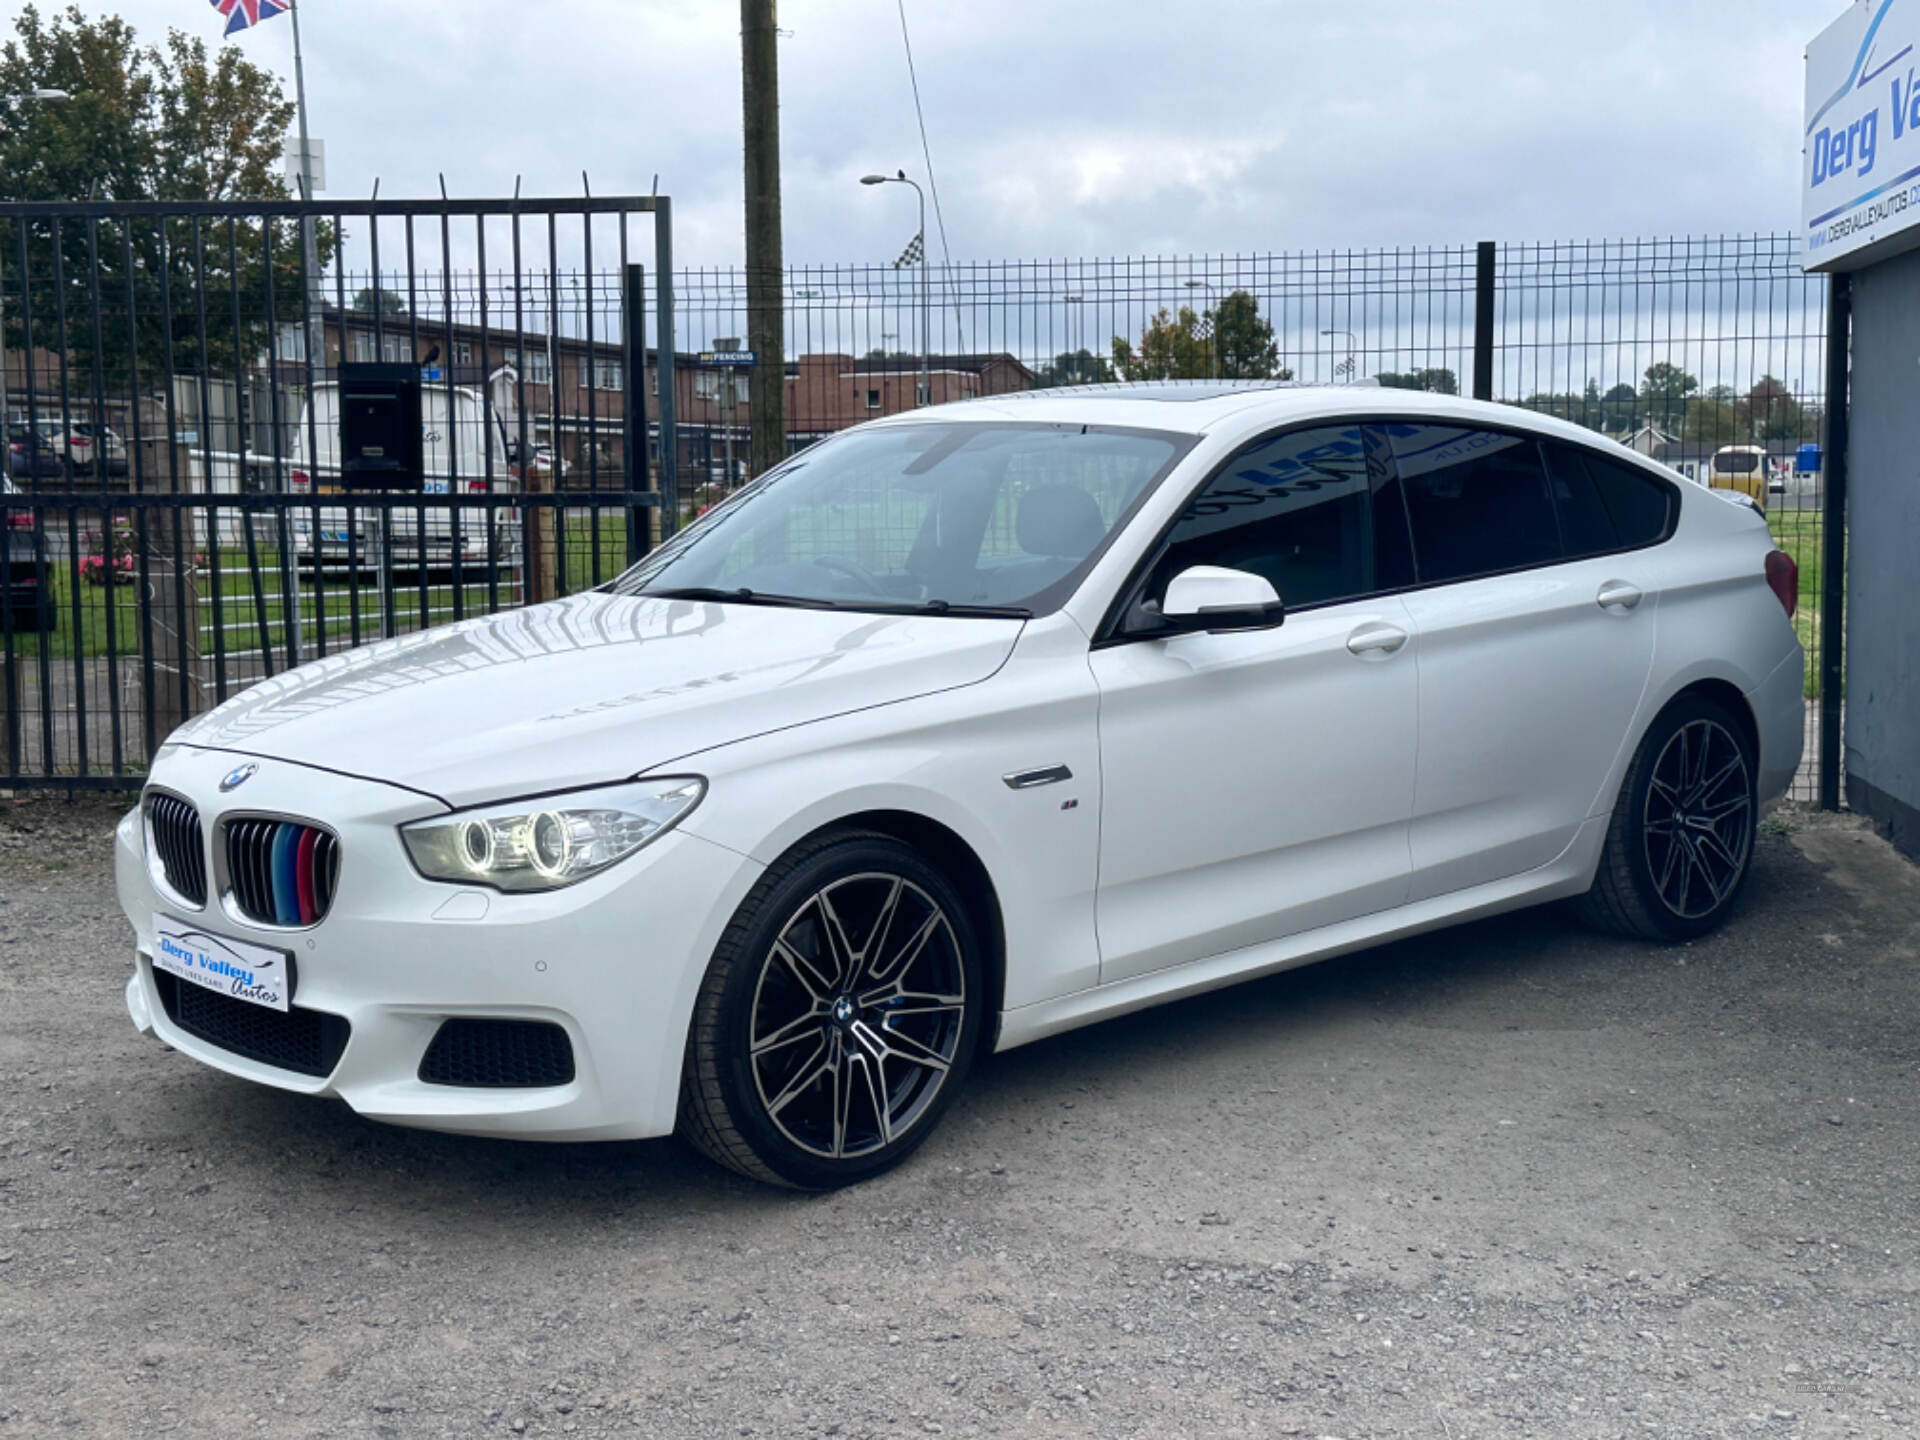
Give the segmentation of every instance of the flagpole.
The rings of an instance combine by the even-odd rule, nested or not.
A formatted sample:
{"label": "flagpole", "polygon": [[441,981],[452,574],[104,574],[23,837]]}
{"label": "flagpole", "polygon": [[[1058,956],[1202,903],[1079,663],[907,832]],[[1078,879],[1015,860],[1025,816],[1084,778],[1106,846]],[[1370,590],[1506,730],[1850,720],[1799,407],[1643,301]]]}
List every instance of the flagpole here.
{"label": "flagpole", "polygon": [[[319,272],[316,236],[312,212],[314,190],[298,9],[295,0],[288,0],[288,9],[292,26],[298,138],[300,148],[298,174],[303,208],[299,219],[307,294],[306,374],[309,378],[324,367],[324,285]],[[304,640],[300,609],[297,559],[293,569],[288,608],[292,626],[293,657],[297,664],[304,659]],[[320,560],[319,535],[315,532],[312,549],[317,585]],[[310,390],[307,399],[311,407],[315,399]],[[312,483],[316,494],[319,488],[317,477]]]}

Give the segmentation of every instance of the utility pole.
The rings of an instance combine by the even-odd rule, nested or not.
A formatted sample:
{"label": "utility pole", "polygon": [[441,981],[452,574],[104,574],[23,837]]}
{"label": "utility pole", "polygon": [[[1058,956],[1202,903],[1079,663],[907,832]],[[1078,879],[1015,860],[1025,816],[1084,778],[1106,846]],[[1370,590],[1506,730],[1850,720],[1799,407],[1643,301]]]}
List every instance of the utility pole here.
{"label": "utility pole", "polygon": [[756,352],[757,363],[750,372],[750,420],[749,463],[753,475],[759,475],[786,457],[784,311],[778,100],[778,60],[774,0],[741,0],[747,311],[748,347]]}

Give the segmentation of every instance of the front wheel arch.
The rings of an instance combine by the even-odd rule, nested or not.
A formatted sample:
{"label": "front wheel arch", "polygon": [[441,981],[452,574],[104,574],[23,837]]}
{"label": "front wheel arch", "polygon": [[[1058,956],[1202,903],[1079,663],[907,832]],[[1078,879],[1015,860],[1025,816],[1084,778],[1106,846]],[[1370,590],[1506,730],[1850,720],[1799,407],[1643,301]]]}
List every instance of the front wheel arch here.
{"label": "front wheel arch", "polygon": [[985,1009],[975,1059],[985,1058],[997,1045],[1005,992],[1006,942],[1004,921],[998,894],[988,869],[973,846],[952,828],[923,814],[902,810],[878,809],[851,813],[815,828],[788,849],[796,851],[836,832],[871,831],[892,837],[920,852],[960,890],[985,948],[982,958]]}

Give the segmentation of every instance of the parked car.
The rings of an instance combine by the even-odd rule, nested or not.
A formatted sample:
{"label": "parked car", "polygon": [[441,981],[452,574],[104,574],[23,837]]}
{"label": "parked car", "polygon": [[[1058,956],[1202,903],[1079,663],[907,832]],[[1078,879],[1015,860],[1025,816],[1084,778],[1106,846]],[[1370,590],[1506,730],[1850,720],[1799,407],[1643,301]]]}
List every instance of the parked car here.
{"label": "parked car", "polygon": [[1709,473],[1709,487],[1744,494],[1764,511],[1769,499],[1769,468],[1765,449],[1755,445],[1727,445],[1717,450],[1712,458]]}
{"label": "parked car", "polygon": [[125,477],[128,473],[128,454],[122,437],[110,427],[102,426],[97,427],[90,422],[75,421],[70,428],[75,436],[86,441],[91,448],[88,465],[97,463],[107,477]]}
{"label": "parked car", "polygon": [[22,497],[9,475],[0,471],[0,537],[4,542],[4,571],[0,573],[0,632],[9,629],[16,633],[54,630],[56,619],[50,591],[50,578],[44,535],[36,531],[32,512],[26,503],[8,504]]}
{"label": "parked car", "polygon": [[602,589],[334,655],[245,691],[175,733],[117,839],[119,897],[138,937],[127,1002],[133,1023],[202,1063],[399,1123],[491,1135],[586,1139],[683,1133],[718,1162],[766,1182],[823,1189],[884,1171],[923,1142],[980,1056],[1110,1016],[1477,916],[1565,899],[1596,923],[1653,941],[1690,941],[1726,919],[1749,872],[1758,810],[1785,790],[1802,753],[1802,653],[1791,623],[1798,577],[1756,514],[1570,424],[1511,408],[1387,389],[1171,384],[1037,392],[879,419],[792,457]]}
{"label": "parked car", "polygon": [[7,422],[10,474],[22,478],[52,478],[64,475],[62,454],[32,426],[23,420]]}
{"label": "parked car", "polygon": [[[457,531],[463,566],[517,562],[519,530],[514,512],[506,507],[463,507],[457,526],[450,506],[429,504],[423,510],[337,505],[320,508],[317,535],[312,510],[296,507],[290,511],[290,527],[299,564],[311,566],[317,553],[324,565],[365,567],[390,554],[397,565],[451,565]],[[431,497],[517,494],[521,485],[508,460],[505,436],[497,416],[479,389],[454,389],[451,402],[446,388],[422,387],[424,496]],[[338,384],[330,381],[316,384],[298,424],[288,468],[288,487],[294,495],[342,496]],[[385,544],[383,527],[392,516],[390,550]],[[309,435],[314,440],[314,454],[308,455]]]}

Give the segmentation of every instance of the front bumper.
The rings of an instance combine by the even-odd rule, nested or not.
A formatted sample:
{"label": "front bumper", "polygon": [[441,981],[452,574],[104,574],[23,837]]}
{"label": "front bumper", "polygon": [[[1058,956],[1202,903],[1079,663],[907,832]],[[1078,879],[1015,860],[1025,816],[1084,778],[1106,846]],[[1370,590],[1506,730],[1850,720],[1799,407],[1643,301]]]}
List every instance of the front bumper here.
{"label": "front bumper", "polygon": [[[439,802],[403,789],[264,758],[243,790],[222,796],[217,784],[239,761],[235,753],[178,746],[164,753],[151,782],[197,805],[210,850],[221,813],[241,810],[308,819],[333,828],[342,843],[339,888],[330,913],[310,930],[286,930],[252,924],[211,896],[198,912],[164,892],[149,873],[138,810],[116,832],[119,900],[136,932],[136,964],[126,995],[130,1018],[177,1050],[230,1074],[302,1093],[338,1097],[366,1117],[448,1131],[557,1140],[640,1138],[673,1129],[686,1032],[695,993],[720,933],[761,870],[756,862],[678,829],[629,859],[575,887],[543,895],[510,895],[422,880],[404,855],[396,830],[399,822],[444,811]],[[177,1027],[162,1004],[151,961],[156,910],[231,937],[286,949],[295,956],[294,1006],[345,1018],[351,1032],[332,1073],[319,1078],[258,1063]],[[420,1064],[442,1022],[454,1016],[549,1021],[565,1029],[574,1054],[574,1077],[568,1084],[535,1088],[468,1088],[422,1082]]]}

